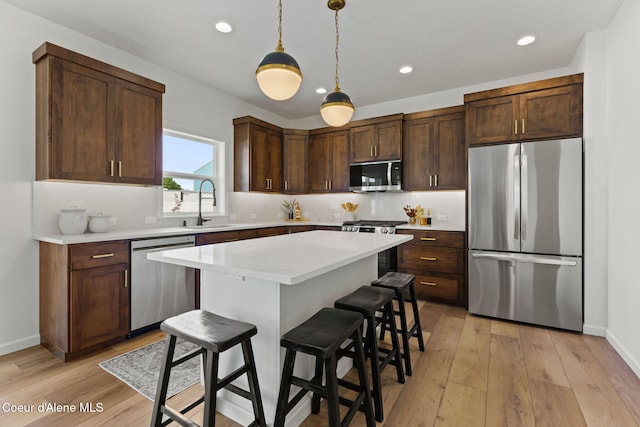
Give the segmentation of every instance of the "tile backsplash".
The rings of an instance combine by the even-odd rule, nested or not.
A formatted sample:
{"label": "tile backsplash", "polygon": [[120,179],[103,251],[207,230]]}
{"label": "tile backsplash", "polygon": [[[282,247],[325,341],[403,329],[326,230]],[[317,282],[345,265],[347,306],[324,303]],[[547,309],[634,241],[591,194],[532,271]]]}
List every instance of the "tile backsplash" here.
{"label": "tile backsplash", "polygon": [[[345,211],[341,207],[342,203],[350,202],[359,204],[356,214],[356,219],[408,220],[402,207],[408,204],[412,206],[420,204],[425,210],[430,208],[434,224],[441,223],[452,226],[465,227],[465,191],[435,192],[368,193],[364,194],[350,193],[307,195],[279,195],[256,193],[227,193],[228,215],[215,218],[215,222],[232,222],[239,223],[284,221],[286,217],[281,207],[283,201],[294,199],[300,202],[303,216],[318,222],[339,224],[346,219]],[[161,193],[157,187],[146,187],[60,182],[34,181],[33,186],[33,235],[58,234],[58,217],[61,209],[75,207],[87,210],[88,215],[104,214],[114,216],[116,223],[112,228],[122,230],[131,229],[180,226],[185,219],[190,223],[195,222],[195,217],[163,218],[160,213]],[[148,223],[148,218],[155,218],[156,223]],[[446,217],[446,222],[441,220]]]}

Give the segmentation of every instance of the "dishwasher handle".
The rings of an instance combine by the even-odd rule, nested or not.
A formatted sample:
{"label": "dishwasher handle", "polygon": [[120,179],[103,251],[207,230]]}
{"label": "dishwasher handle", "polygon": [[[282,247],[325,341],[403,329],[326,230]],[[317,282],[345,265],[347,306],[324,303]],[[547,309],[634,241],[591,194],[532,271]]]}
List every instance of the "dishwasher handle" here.
{"label": "dishwasher handle", "polygon": [[171,249],[182,247],[188,247],[195,246],[195,236],[190,235],[188,236],[182,236],[162,238],[152,239],[135,240],[131,242],[131,252],[155,250],[161,248],[162,250]]}
{"label": "dishwasher handle", "polygon": [[148,253],[157,252],[166,250],[184,248],[193,247],[196,245],[186,244],[176,244],[174,245],[170,245],[156,246],[141,248],[132,249],[132,253],[143,253],[141,252]]}

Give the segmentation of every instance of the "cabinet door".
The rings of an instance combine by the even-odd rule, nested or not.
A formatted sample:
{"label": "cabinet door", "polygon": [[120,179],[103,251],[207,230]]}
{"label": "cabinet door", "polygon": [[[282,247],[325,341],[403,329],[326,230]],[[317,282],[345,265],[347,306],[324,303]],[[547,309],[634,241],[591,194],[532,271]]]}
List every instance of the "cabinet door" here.
{"label": "cabinet door", "polygon": [[376,138],[377,142],[376,147],[374,150],[375,157],[375,161],[397,160],[401,160],[402,134],[402,121],[399,120],[389,122],[376,125]]}
{"label": "cabinet door", "polygon": [[519,118],[518,113],[519,106],[518,101],[518,96],[506,96],[471,102],[466,104],[467,135],[470,145],[488,144],[516,140],[518,131],[515,128],[516,120]]}
{"label": "cabinet door", "polygon": [[308,146],[308,137],[305,135],[285,135],[283,142],[283,166],[284,192],[290,194],[303,194],[307,192],[308,178],[307,156]]}
{"label": "cabinet door", "polygon": [[360,126],[351,129],[350,136],[350,159],[351,163],[355,163],[392,160],[399,160],[401,156],[402,130],[402,121],[397,120],[384,123]]}
{"label": "cabinet door", "polygon": [[582,135],[582,85],[570,85],[555,88],[531,92],[520,95],[520,135],[522,140],[530,140],[577,136]]}
{"label": "cabinet door", "polygon": [[434,172],[431,165],[431,156],[433,148],[433,139],[434,135],[433,126],[434,118],[425,118],[407,121],[404,124],[403,153],[403,189],[407,191],[420,191],[429,189],[429,178]]}
{"label": "cabinet door", "polygon": [[330,153],[328,145],[329,138],[327,134],[311,135],[309,142],[309,191],[313,193],[323,193],[328,191]]}
{"label": "cabinet door", "polygon": [[376,125],[367,125],[365,126],[361,126],[355,127],[350,130],[350,159],[351,163],[369,162],[374,160],[374,148],[377,142],[376,139]]}
{"label": "cabinet door", "polygon": [[466,150],[464,135],[464,114],[454,114],[435,118],[434,123],[434,131],[432,159],[432,169],[434,172],[433,177],[430,181],[431,185],[430,189],[437,190],[452,190],[465,189],[467,175],[465,158]]}
{"label": "cabinet door", "polygon": [[114,78],[108,75],[64,60],[54,59],[53,64],[52,94],[50,99],[52,111],[50,145],[51,176],[47,178],[92,181],[114,181],[110,174],[110,161],[115,158],[110,143],[113,127],[113,110],[110,106],[114,101]]}
{"label": "cabinet door", "polygon": [[134,184],[162,185],[162,96],[159,92],[131,83],[122,81],[118,83],[117,88],[118,105],[119,105],[116,128],[118,132],[115,136],[115,169],[116,181]]}
{"label": "cabinet door", "polygon": [[268,129],[255,125],[251,125],[250,135],[251,177],[251,185],[250,190],[254,191],[277,192],[282,190],[282,137],[277,133]]}
{"label": "cabinet door", "polygon": [[349,163],[348,159],[349,145],[349,131],[339,131],[330,134],[328,143],[330,164],[329,189],[330,192],[347,192],[349,187]]}
{"label": "cabinet door", "polygon": [[117,264],[108,266],[75,271],[71,271],[70,320],[70,347],[72,352],[84,349],[126,335],[129,328],[129,311],[128,264]]}

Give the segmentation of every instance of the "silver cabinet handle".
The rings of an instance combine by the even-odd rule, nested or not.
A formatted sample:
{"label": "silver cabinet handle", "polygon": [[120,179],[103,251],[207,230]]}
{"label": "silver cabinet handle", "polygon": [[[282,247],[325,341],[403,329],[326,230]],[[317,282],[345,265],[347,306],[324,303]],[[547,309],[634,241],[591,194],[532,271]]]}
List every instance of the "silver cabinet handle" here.
{"label": "silver cabinet handle", "polygon": [[432,187],[433,183],[432,185],[432,175],[430,175],[429,178],[429,187]]}
{"label": "silver cabinet handle", "polygon": [[438,185],[438,174],[436,174],[434,175],[435,187],[439,186]]}

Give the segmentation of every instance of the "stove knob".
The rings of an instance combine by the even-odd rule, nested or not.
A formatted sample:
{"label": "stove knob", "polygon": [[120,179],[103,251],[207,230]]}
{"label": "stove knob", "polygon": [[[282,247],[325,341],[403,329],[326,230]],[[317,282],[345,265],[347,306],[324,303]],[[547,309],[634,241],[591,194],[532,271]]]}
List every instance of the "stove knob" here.
{"label": "stove knob", "polygon": [[382,227],[381,226],[380,231],[382,234],[387,234],[388,232],[388,227]]}

